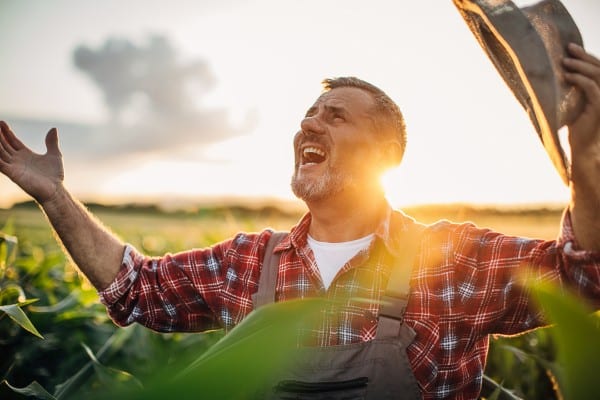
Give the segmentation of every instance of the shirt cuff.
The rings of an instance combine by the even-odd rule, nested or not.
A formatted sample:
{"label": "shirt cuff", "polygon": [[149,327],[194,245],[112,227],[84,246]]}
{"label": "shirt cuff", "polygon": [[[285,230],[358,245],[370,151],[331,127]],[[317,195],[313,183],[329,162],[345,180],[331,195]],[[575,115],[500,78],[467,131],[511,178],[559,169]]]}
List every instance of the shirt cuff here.
{"label": "shirt cuff", "polygon": [[564,249],[564,253],[572,259],[584,261],[592,261],[596,262],[600,261],[600,252],[582,249],[578,243],[573,228],[571,215],[569,207],[563,212],[560,234],[558,240],[558,245]]}
{"label": "shirt cuff", "polygon": [[137,279],[139,270],[143,264],[144,256],[137,251],[132,245],[126,244],[120,269],[114,280],[110,283],[108,287],[103,290],[98,292],[101,301],[105,306],[109,307],[116,303],[130,288]]}

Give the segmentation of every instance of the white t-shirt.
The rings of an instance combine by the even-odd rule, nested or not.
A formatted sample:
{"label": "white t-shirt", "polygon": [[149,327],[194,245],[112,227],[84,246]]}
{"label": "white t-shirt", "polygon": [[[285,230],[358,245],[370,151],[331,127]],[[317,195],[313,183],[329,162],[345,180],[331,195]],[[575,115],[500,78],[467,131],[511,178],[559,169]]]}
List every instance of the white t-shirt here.
{"label": "white t-shirt", "polygon": [[314,239],[309,235],[307,239],[308,244],[314,255],[325,288],[328,288],[339,270],[353,257],[360,251],[366,249],[372,241],[374,234],[369,235],[352,241],[334,243],[326,242],[321,242]]}

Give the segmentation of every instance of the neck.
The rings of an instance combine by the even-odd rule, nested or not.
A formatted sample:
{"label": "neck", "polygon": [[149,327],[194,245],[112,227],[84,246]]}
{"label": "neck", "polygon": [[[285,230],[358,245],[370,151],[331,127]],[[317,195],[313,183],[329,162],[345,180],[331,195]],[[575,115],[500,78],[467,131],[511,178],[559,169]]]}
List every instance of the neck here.
{"label": "neck", "polygon": [[316,240],[326,242],[342,242],[354,240],[369,235],[375,231],[385,216],[387,208],[387,202],[382,192],[373,193],[363,192],[362,195],[352,196],[341,194],[331,198],[315,202],[306,202],[311,214],[311,224],[308,233]]}

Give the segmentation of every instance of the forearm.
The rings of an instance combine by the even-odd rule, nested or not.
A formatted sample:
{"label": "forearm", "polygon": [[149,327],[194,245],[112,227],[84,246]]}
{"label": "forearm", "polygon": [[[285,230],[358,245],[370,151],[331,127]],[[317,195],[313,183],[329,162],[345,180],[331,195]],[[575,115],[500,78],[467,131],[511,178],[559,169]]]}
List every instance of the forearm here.
{"label": "forearm", "polygon": [[600,251],[600,156],[592,156],[587,158],[585,163],[581,162],[574,162],[572,168],[572,181],[570,186],[571,194],[571,201],[570,205],[573,227],[576,239],[582,249]]}
{"label": "forearm", "polygon": [[85,208],[82,204],[71,196],[65,188],[61,185],[52,197],[41,204],[42,208],[69,256],[95,287],[100,290],[108,286],[118,273],[124,252],[124,244],[90,213]]}
{"label": "forearm", "polygon": [[585,250],[593,250],[600,251],[600,106],[600,60],[588,53],[580,46],[572,44],[568,46],[569,55],[562,60],[566,68],[565,80],[582,91],[585,99],[585,106],[582,112],[569,125],[569,140],[571,151],[571,200],[570,207],[574,234],[580,247]]}

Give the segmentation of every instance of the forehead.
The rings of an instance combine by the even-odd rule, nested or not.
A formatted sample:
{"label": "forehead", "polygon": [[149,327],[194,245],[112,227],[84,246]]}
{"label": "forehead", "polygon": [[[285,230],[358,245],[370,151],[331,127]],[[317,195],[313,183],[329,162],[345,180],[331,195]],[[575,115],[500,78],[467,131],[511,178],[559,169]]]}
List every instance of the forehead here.
{"label": "forehead", "polygon": [[371,94],[361,89],[352,87],[338,87],[330,90],[324,93],[319,97],[311,108],[317,108],[321,105],[344,109],[351,114],[360,115],[371,115],[375,106],[375,102]]}

